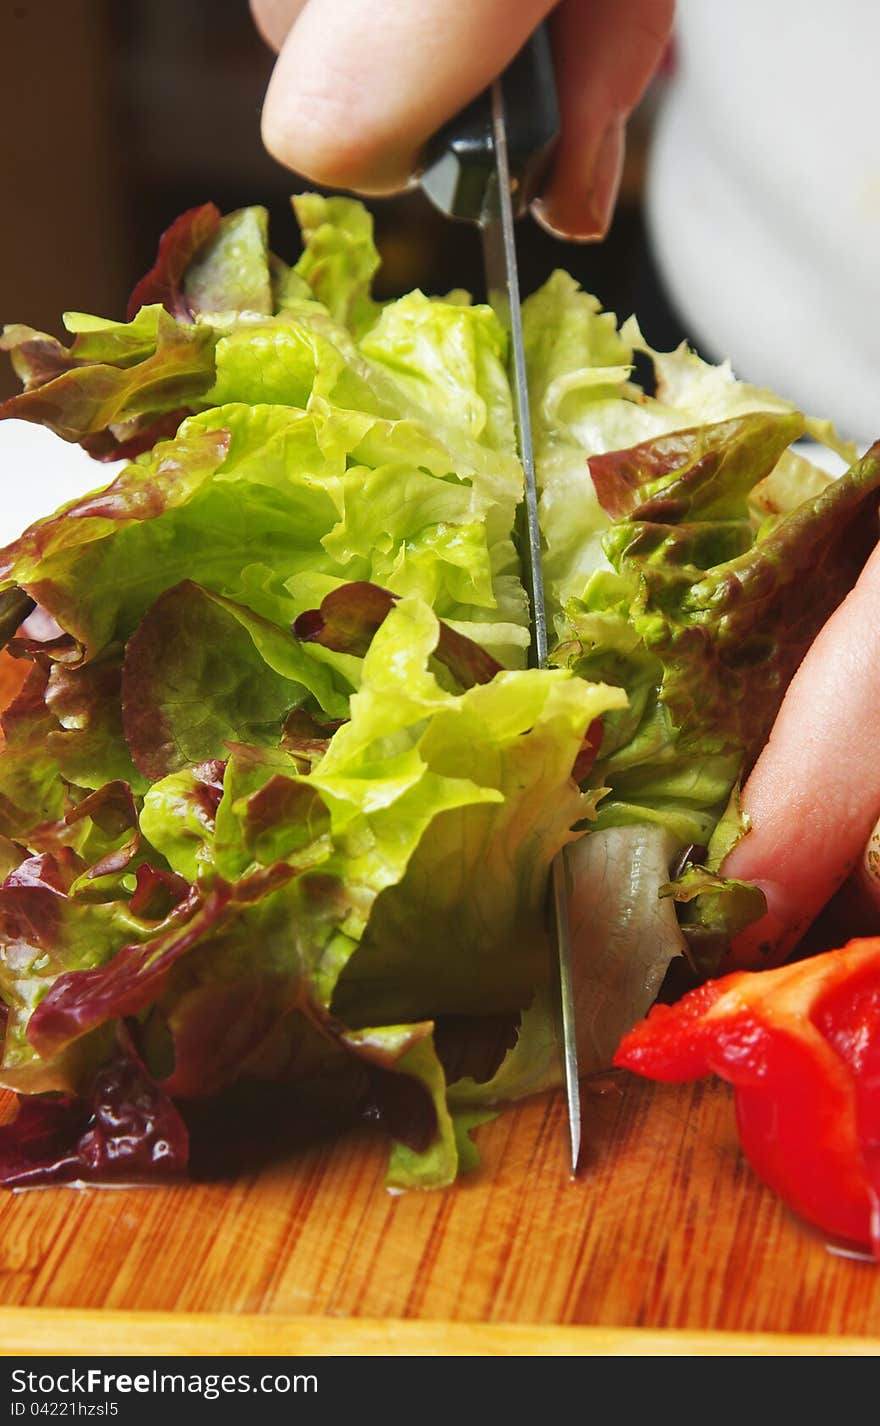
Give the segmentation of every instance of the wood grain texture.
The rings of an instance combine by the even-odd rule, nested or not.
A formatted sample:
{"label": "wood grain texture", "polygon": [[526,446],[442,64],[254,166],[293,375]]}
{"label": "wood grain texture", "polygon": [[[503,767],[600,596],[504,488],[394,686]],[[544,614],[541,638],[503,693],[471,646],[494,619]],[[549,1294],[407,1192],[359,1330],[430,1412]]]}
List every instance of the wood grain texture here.
{"label": "wood grain texture", "polygon": [[[876,1352],[880,1341],[880,1274],[872,1264],[840,1256],[791,1216],[749,1172],[737,1148],[730,1095],[722,1085],[660,1086],[621,1077],[585,1086],[586,1163],[577,1182],[566,1176],[564,1103],[558,1094],[528,1102],[478,1131],[483,1168],[449,1191],[393,1197],[383,1189],[386,1145],[367,1130],[307,1147],[235,1178],[162,1189],[78,1190],[61,1188],[8,1194],[0,1200],[0,1306],[5,1344],[51,1340],[56,1310],[103,1311],[109,1337],[120,1312],[173,1314],[158,1321],[171,1351],[185,1351],[186,1331],[238,1344],[221,1350],[249,1351],[264,1321],[267,1342],[286,1331],[336,1351],[367,1351],[399,1329],[397,1350],[430,1350],[431,1335],[448,1326],[448,1343],[481,1339],[484,1351],[533,1349],[498,1345],[513,1327],[535,1326],[535,1350],[573,1351],[640,1352],[665,1341],[669,1354],[715,1351],[693,1333],[750,1333],[752,1354],[788,1350],[781,1336],[768,1348],[764,1333],[822,1338],[797,1350]],[[551,1329],[571,1326],[595,1328],[572,1339]],[[200,1314],[194,1326],[181,1314]]]}

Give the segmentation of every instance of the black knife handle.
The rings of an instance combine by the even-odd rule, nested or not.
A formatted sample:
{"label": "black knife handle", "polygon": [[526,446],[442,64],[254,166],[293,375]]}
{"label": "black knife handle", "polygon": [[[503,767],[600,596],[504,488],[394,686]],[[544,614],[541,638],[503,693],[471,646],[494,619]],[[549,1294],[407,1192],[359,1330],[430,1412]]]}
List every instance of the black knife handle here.
{"label": "black knife handle", "polygon": [[[550,43],[546,25],[541,24],[501,76],[515,215],[520,217],[535,194],[546,171],[559,134],[559,115]],[[427,146],[419,181],[428,198],[447,216],[479,223],[488,210],[490,187],[495,171],[491,92],[487,89],[437,132]]]}

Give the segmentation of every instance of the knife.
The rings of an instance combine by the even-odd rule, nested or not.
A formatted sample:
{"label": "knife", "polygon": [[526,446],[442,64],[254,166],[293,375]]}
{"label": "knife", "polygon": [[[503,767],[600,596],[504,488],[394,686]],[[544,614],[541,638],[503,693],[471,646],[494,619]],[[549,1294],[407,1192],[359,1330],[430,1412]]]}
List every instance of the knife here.
{"label": "knife", "polygon": [[[481,230],[487,295],[508,330],[518,447],[524,473],[520,551],[531,616],[531,664],[541,668],[547,664],[548,638],[539,517],[521,313],[514,221],[526,209],[547,167],[558,136],[559,119],[549,38],[543,25],[537,30],[498,80],[437,134],[428,149],[420,183],[427,196],[445,215],[476,223]],[[564,851],[560,851],[551,865],[549,892],[550,931],[555,953],[553,984],[558,991],[556,1007],[567,1101],[572,1173],[577,1171],[581,1142],[581,1114],[567,902],[568,896]]]}

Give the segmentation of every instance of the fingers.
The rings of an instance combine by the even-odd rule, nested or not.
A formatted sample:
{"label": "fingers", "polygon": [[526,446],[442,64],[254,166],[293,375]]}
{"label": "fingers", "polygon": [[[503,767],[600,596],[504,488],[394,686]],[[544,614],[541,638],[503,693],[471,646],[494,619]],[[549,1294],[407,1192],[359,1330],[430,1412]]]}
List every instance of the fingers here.
{"label": "fingers", "polygon": [[256,26],[267,44],[277,52],[281,47],[298,14],[304,7],[306,0],[251,0],[250,7]]}
{"label": "fingers", "polygon": [[792,680],[768,742],[744,788],[743,803],[753,828],[724,861],[723,875],[758,882],[767,897],[768,915],[737,937],[729,967],[758,967],[780,963],[860,860],[880,805],[880,556],[879,546],[867,563],[854,589],[821,631]]}
{"label": "fingers", "polygon": [[[278,160],[317,183],[374,194],[407,186],[426,140],[500,72],[553,6],[552,0],[446,0],[373,0],[251,0],[255,19],[266,39],[281,50],[263,108],[263,135],[266,146]],[[553,17],[554,48],[562,127],[556,159],[546,190],[535,207],[535,217],[550,230],[569,237],[598,238],[607,230],[617,193],[624,152],[626,117],[638,102],[666,47],[675,0],[565,0]]]}
{"label": "fingers", "polygon": [[532,210],[540,223],[559,235],[592,240],[604,236],[612,216],[623,162],[626,118],[640,99],[666,48],[673,19],[674,0],[565,0],[551,20],[561,116],[561,137],[549,183]]}
{"label": "fingers", "polygon": [[[284,164],[319,184],[377,194],[407,186],[426,140],[503,69],[553,5],[551,0],[376,0],[306,0],[283,43],[266,96],[263,113],[263,140],[270,152]],[[277,3],[258,7],[259,20],[269,35],[279,33],[283,7]]]}

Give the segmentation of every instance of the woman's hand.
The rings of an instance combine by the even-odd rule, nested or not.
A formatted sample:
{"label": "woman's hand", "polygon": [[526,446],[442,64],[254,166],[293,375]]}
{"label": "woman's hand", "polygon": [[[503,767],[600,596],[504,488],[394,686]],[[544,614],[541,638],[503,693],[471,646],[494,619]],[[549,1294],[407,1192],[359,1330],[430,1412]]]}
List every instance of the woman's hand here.
{"label": "woman's hand", "polygon": [[284,164],[318,184],[378,195],[406,188],[418,170],[420,152],[431,135],[500,73],[543,19],[550,15],[561,117],[561,137],[548,181],[532,208],[541,224],[566,238],[595,239],[604,236],[615,204],[624,150],[625,123],[661,59],[672,26],[673,0],[542,0],[250,0],[257,26],[278,54],[263,110],[263,136],[267,149]]}
{"label": "woman's hand", "polygon": [[880,897],[874,829],[880,806],[880,546],[869,558],[857,583],[820,632],[790,684],[769,738],[743,790],[743,807],[753,827],[724,860],[723,875],[756,882],[766,894],[768,913],[737,937],[729,967],[758,969],[781,963],[828,900],[852,874],[861,917],[864,934],[880,926]]}

